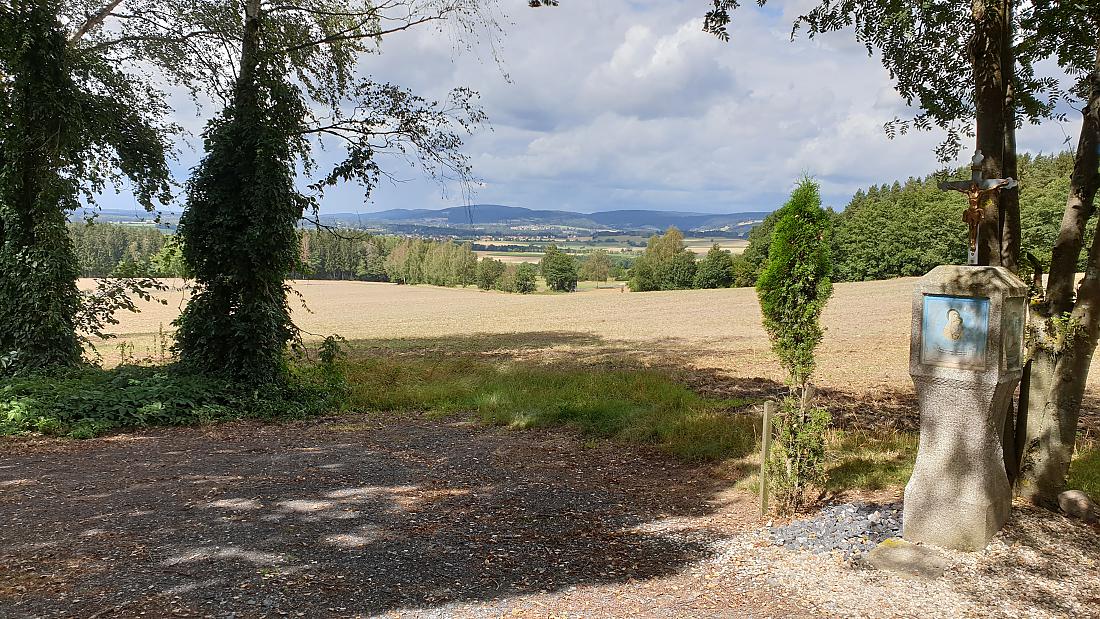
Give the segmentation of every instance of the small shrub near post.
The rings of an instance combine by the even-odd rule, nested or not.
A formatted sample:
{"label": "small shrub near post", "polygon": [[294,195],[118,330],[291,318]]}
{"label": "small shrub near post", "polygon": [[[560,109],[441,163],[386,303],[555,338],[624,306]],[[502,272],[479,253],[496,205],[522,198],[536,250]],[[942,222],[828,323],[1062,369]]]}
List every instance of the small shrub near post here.
{"label": "small shrub near post", "polygon": [[812,407],[803,410],[800,402],[794,398],[786,398],[781,404],[779,414],[773,419],[774,445],[767,467],[767,476],[771,484],[777,505],[785,512],[792,512],[803,508],[809,503],[810,491],[815,488],[823,488],[827,480],[825,468],[826,450],[825,446],[826,432],[832,419],[826,408]]}
{"label": "small shrub near post", "polygon": [[825,481],[825,432],[830,422],[828,411],[810,406],[812,390],[808,382],[815,366],[814,351],[823,338],[820,316],[832,291],[828,231],[829,217],[821,207],[818,185],[810,179],[804,179],[795,190],[787,204],[779,211],[765,268],[756,285],[766,330],[795,395],[782,401],[780,413],[775,419],[775,447],[767,470],[771,478],[777,505],[785,512],[797,510],[807,503],[809,489],[823,486]]}

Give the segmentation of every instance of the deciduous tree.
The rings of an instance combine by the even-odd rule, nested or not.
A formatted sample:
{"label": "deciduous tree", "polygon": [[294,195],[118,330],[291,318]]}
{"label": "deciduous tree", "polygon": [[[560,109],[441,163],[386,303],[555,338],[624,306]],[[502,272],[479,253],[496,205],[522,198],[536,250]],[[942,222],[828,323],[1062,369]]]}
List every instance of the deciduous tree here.
{"label": "deciduous tree", "polygon": [[[297,262],[297,221],[316,207],[327,186],[358,181],[368,194],[386,173],[378,159],[384,152],[406,157],[439,178],[469,179],[470,167],[460,151],[460,134],[484,120],[471,90],[457,88],[446,103],[429,102],[402,88],[361,77],[358,62],[387,35],[428,24],[450,24],[467,34],[492,21],[483,5],[462,0],[442,0],[423,3],[407,0],[367,1],[304,0],[290,4],[273,0],[198,0],[188,13],[194,30],[207,32],[228,50],[219,61],[233,70],[223,93],[227,105],[208,126],[205,135],[206,154],[187,186],[188,201],[179,229],[187,260],[195,276],[196,292],[178,321],[177,344],[181,362],[196,370],[256,383],[281,382],[285,348],[297,333],[289,315],[286,278]],[[329,170],[317,171],[311,155],[319,139],[341,147],[344,158]],[[301,192],[297,179],[299,169],[310,178],[309,193]],[[421,281],[405,271],[404,281]]]}
{"label": "deciduous tree", "polygon": [[66,212],[78,208],[81,200],[90,201],[105,186],[127,178],[138,201],[147,208],[169,199],[169,174],[166,159],[170,127],[165,121],[167,109],[162,95],[144,82],[140,64],[155,59],[143,49],[111,44],[96,32],[107,15],[119,2],[92,4],[101,10],[90,15],[74,15],[74,6],[90,4],[55,0],[11,0],[0,5],[0,373],[79,364],[82,353],[77,327],[85,304],[76,286],[78,264],[66,226]]}

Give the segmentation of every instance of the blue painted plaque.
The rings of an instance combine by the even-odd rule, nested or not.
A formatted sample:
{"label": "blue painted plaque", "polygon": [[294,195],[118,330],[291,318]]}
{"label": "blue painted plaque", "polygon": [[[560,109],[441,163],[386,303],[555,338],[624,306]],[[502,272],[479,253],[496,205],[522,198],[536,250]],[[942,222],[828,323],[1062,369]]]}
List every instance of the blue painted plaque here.
{"label": "blue painted plaque", "polygon": [[986,352],[989,328],[989,298],[965,297],[946,295],[925,295],[923,301],[920,361],[926,364],[965,369],[984,369],[986,362]]}

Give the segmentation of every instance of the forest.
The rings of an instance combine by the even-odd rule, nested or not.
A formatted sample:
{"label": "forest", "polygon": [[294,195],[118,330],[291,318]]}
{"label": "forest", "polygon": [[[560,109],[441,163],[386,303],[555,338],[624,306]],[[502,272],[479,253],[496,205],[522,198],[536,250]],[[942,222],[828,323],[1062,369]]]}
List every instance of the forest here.
{"label": "forest", "polygon": [[[939,264],[965,264],[967,231],[961,217],[966,204],[965,198],[957,193],[940,191],[936,184],[945,177],[941,174],[931,174],[922,178],[911,177],[904,182],[880,185],[858,190],[844,210],[832,213],[831,238],[834,281],[863,281],[922,275]],[[1056,155],[1021,154],[1019,160],[1022,255],[1031,254],[1045,272],[1049,268],[1052,247],[1058,234],[1073,167],[1073,153],[1064,152]],[[735,286],[754,286],[765,264],[776,218],[773,214],[751,232],[746,252],[734,260]],[[960,167],[951,174],[951,178],[966,178],[970,171]],[[1087,229],[1084,246],[1091,246],[1093,230],[1091,224]],[[1024,261],[1020,268],[1026,273],[1034,268],[1030,261]],[[1079,257],[1078,270],[1083,269],[1086,256]]]}

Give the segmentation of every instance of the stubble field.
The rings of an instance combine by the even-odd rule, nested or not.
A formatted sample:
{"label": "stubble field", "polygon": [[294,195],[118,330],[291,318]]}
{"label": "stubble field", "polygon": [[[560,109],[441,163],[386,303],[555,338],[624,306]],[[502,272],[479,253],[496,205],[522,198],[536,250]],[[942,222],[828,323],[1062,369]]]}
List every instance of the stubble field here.
{"label": "stubble field", "polygon": [[[518,349],[556,359],[622,356],[657,363],[672,361],[683,367],[716,369],[728,377],[783,379],[761,324],[758,304],[753,289],[696,290],[642,293],[621,292],[617,289],[588,290],[572,294],[527,296],[475,290],[358,282],[300,281],[294,284],[302,299],[292,298],[295,321],[304,329],[306,342],[336,333],[350,340],[370,340],[366,345],[439,346],[442,340],[460,340],[483,351]],[[824,316],[827,331],[820,350],[817,383],[846,391],[909,390],[908,357],[912,278],[887,281],[837,284]],[[172,281],[173,291],[162,295],[168,305],[141,303],[141,314],[124,314],[115,330],[121,338],[97,345],[108,365],[119,360],[119,342],[131,343],[134,358],[156,356],[159,329],[168,330],[187,298],[178,281]]]}

